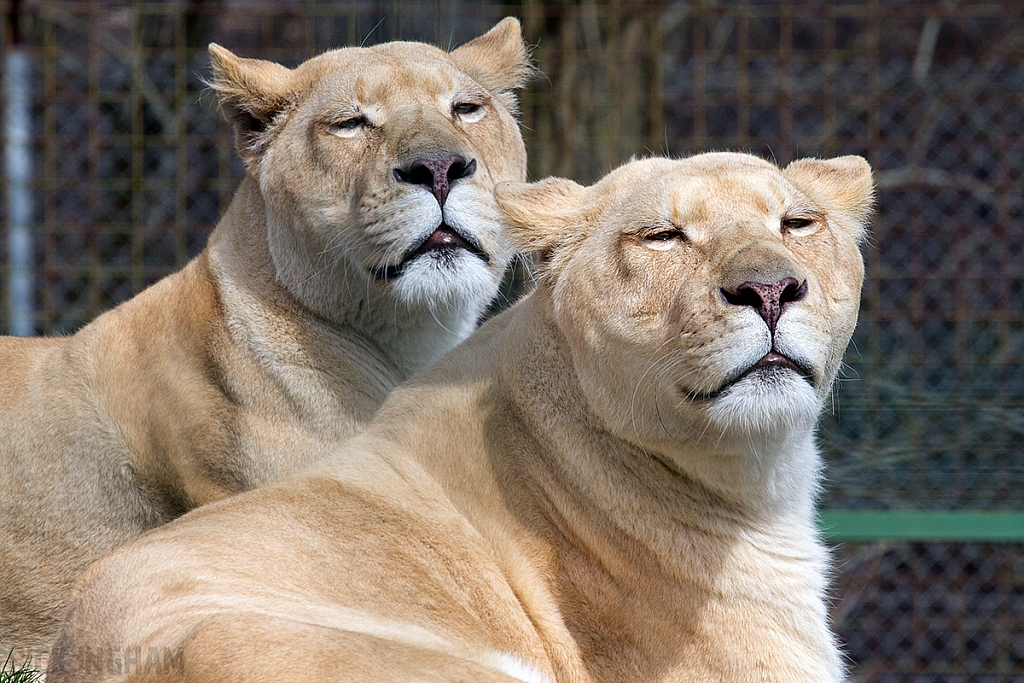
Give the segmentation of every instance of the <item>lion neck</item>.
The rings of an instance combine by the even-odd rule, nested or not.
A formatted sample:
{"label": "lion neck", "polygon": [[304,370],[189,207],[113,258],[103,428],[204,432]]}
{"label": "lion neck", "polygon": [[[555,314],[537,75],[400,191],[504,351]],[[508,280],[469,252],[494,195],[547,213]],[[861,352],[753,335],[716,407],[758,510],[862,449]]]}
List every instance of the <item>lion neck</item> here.
{"label": "lion neck", "polygon": [[[551,444],[581,444],[590,435],[598,435],[590,450],[577,447],[566,453],[554,453],[574,463],[592,459],[579,474],[597,468],[616,480],[628,474],[648,479],[639,487],[648,489],[657,480],[668,489],[658,491],[658,495],[700,490],[714,497],[722,510],[731,510],[752,524],[763,525],[811,518],[814,510],[820,471],[820,459],[814,443],[813,425],[797,425],[768,434],[709,434],[705,423],[693,424],[682,438],[646,436],[642,440],[634,431],[606,419],[588,399],[572,357],[568,341],[560,330],[552,312],[551,290],[543,285],[518,308],[509,324],[514,330],[505,353],[504,377],[516,402],[525,404],[527,412],[548,417],[538,427],[562,432]],[[598,490],[594,497],[603,500],[605,492]]]}
{"label": "lion neck", "polygon": [[[402,381],[421,369],[469,335],[475,327],[479,312],[454,309],[441,311],[413,310],[397,301],[368,281],[369,275],[343,262],[338,268],[314,270],[315,261],[292,239],[276,239],[276,245],[271,244],[271,217],[256,180],[246,175],[223,219],[210,239],[211,258],[222,288],[238,293],[259,292],[262,296],[246,296],[246,309],[259,308],[258,314],[247,316],[246,324],[258,335],[262,329],[276,333],[283,319],[288,319],[308,335],[310,330],[321,330],[329,336],[342,335],[357,340],[377,363],[384,365]],[[274,226],[276,234],[294,234],[283,226]],[[347,364],[353,362],[349,356],[339,360]]]}
{"label": "lion neck", "polygon": [[[779,628],[796,602],[820,617],[796,628],[790,645],[816,661],[827,661],[831,643],[823,605],[825,550],[817,543],[812,516],[803,506],[778,506],[771,513],[750,501],[738,500],[675,468],[665,458],[645,450],[612,433],[585,403],[565,341],[551,314],[550,299],[542,288],[509,315],[507,341],[497,356],[502,358],[501,383],[521,416],[525,442],[539,445],[514,454],[516,462],[505,463],[531,491],[534,509],[523,518],[545,519],[559,565],[553,586],[568,624],[597,680],[695,680],[752,650],[742,634]],[[763,580],[765,565],[777,569],[773,579]],[[738,642],[724,642],[721,633],[737,633]],[[801,675],[791,680],[815,680]],[[816,680],[833,680],[830,674]]]}

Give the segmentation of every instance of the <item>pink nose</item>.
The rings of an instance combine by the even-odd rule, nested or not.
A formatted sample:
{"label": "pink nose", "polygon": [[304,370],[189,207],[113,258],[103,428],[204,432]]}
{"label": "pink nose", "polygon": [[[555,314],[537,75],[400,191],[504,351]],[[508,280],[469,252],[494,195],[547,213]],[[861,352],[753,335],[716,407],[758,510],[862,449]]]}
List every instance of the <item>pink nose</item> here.
{"label": "pink nose", "polygon": [[467,161],[460,155],[451,155],[440,158],[418,158],[405,168],[394,168],[394,175],[398,181],[427,187],[435,197],[440,205],[444,205],[450,192],[456,181],[473,175],[477,165],[475,160]]}
{"label": "pink nose", "polygon": [[802,284],[792,277],[787,277],[772,283],[764,283],[749,281],[740,284],[733,293],[723,289],[722,292],[729,304],[753,307],[766,323],[773,334],[776,325],[786,305],[802,300],[806,296],[807,290],[807,284],[805,280]]}

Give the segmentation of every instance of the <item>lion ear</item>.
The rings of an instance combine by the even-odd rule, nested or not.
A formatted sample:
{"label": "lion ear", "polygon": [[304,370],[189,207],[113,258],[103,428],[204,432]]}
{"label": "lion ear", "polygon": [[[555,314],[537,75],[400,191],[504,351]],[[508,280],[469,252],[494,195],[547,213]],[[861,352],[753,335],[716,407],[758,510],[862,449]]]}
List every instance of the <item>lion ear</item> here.
{"label": "lion ear", "polygon": [[513,17],[507,17],[486,33],[452,51],[449,56],[453,63],[499,99],[510,112],[518,113],[518,104],[514,91],[526,85],[537,73],[530,61],[528,49],[522,38],[520,21]]}
{"label": "lion ear", "polygon": [[235,127],[237,152],[248,165],[261,155],[270,139],[269,133],[278,114],[291,105],[293,93],[293,71],[277,63],[262,60],[241,58],[215,43],[211,43],[208,48],[211,59],[213,75],[209,85],[218,96],[222,112]]}
{"label": "lion ear", "polygon": [[850,228],[858,240],[865,238],[867,222],[871,216],[874,198],[871,166],[861,156],[844,156],[828,160],[814,159],[803,159],[792,162],[785,168],[784,173],[800,190],[832,212],[837,212],[851,222]]}
{"label": "lion ear", "polygon": [[552,177],[534,183],[506,182],[499,183],[495,189],[495,196],[511,241],[517,250],[523,252],[538,252],[543,260],[551,260],[568,246],[580,242],[589,231],[588,189],[568,179]]}

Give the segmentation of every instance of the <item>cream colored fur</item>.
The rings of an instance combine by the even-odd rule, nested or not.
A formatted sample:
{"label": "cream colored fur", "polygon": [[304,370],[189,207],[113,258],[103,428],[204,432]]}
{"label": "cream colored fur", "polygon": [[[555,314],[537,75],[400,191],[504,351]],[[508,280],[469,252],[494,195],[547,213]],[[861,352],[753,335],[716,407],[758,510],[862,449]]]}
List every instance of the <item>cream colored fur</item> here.
{"label": "cream colored fur", "polygon": [[[181,271],[99,318],[69,339],[0,339],[0,653],[10,647],[47,649],[75,583],[87,566],[119,545],[196,507],[266,483],[319,459],[368,421],[393,387],[469,335],[494,295],[511,254],[493,192],[495,182],[525,179],[526,156],[516,119],[514,92],[531,72],[517,20],[506,19],[485,35],[449,53],[427,45],[403,42],[328,52],[292,69],[265,61],[242,59],[212,44],[213,87],[235,129],[248,173],[204,252]],[[444,160],[457,154],[464,160],[437,195],[417,161]],[[418,253],[421,243],[442,247]]]}
{"label": "cream colored fur", "polygon": [[[391,395],[370,426],[312,472],[203,508],[129,545],[93,568],[80,588],[52,659],[49,681],[435,681],[827,683],[844,680],[843,663],[826,620],[826,555],[812,519],[819,466],[813,431],[855,324],[863,272],[859,250],[872,197],[870,170],[860,157],[798,161],[783,169],[745,154],[710,154],[677,161],[654,159],[627,164],[588,189],[562,179],[498,186],[497,197],[517,244],[543,253],[539,289]],[[745,284],[781,282],[790,277],[807,286],[784,296],[774,333],[753,305],[734,300]]]}

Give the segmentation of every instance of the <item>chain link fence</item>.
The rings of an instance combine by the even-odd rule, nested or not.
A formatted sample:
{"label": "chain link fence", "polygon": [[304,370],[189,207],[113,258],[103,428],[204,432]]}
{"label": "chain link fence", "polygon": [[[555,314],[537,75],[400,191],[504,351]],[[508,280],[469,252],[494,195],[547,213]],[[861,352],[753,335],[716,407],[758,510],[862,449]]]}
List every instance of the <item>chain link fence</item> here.
{"label": "chain link fence", "polygon": [[[24,100],[28,150],[20,165],[5,165],[0,332],[11,332],[20,314],[34,333],[65,334],[175,270],[200,250],[242,175],[230,131],[203,86],[211,40],[245,56],[273,59],[291,65],[328,48],[402,38],[452,46],[478,35],[506,14],[518,15],[544,75],[523,94],[523,122],[534,178],[557,173],[589,183],[631,156],[739,148],[785,163],[802,156],[864,155],[876,170],[878,201],[860,323],[820,438],[829,464],[824,506],[844,510],[1024,511],[1024,6],[1014,1],[896,0],[685,2],[522,2],[503,5],[459,0],[424,2],[209,0],[150,2],[0,0],[3,19],[5,151],[17,144],[17,103]],[[1024,683],[1024,543],[886,541],[838,543],[834,618],[857,682]],[[15,242],[20,223],[27,225],[22,262]],[[26,219],[18,218],[14,194],[27,198]]]}

